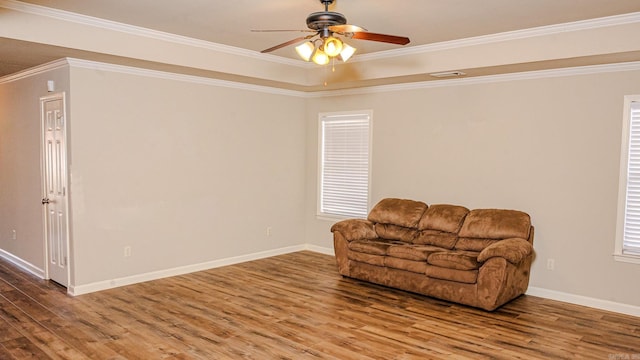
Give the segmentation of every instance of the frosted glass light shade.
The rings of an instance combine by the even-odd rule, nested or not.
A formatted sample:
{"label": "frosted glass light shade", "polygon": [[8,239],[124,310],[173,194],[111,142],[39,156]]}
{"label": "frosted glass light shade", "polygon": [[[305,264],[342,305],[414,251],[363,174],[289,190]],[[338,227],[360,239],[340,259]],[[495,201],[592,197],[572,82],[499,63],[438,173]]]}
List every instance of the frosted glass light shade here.
{"label": "frosted glass light shade", "polygon": [[308,41],[302,44],[298,45],[295,49],[299,56],[306,61],[309,61],[315,49],[315,47],[312,42]]}
{"label": "frosted glass light shade", "polygon": [[345,62],[355,53],[357,49],[348,45],[349,44],[343,43],[342,51],[339,54],[342,61]]}

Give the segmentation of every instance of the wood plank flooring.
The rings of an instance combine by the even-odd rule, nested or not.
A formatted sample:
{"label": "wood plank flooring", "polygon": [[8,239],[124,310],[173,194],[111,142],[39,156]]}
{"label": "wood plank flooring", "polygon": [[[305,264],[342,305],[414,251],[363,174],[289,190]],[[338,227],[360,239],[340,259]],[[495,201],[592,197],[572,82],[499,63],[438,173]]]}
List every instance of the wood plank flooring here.
{"label": "wood plank flooring", "polygon": [[492,313],[341,277],[337,272],[333,257],[311,252],[299,252],[75,297],[68,296],[63,288],[53,283],[40,280],[0,260],[0,359],[451,359],[640,359],[640,318],[603,311],[524,295]]}

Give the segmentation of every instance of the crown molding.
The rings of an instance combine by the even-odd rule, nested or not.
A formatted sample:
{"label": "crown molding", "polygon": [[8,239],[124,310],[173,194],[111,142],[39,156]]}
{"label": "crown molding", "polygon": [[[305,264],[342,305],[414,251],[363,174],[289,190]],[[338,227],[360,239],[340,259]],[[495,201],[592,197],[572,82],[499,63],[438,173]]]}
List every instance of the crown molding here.
{"label": "crown molding", "polygon": [[358,95],[423,89],[456,86],[492,83],[525,80],[531,80],[547,78],[597,74],[602,73],[632,71],[636,71],[640,70],[640,61],[636,62],[631,62],[614,64],[594,65],[558,69],[542,70],[538,70],[506,74],[479,76],[475,77],[440,80],[427,81],[399,84],[384,85],[350,89],[339,90],[319,91],[308,94],[308,97],[317,98],[337,96]]}
{"label": "crown molding", "polygon": [[58,69],[63,68],[69,65],[68,59],[60,59],[22,71],[2,77],[0,77],[0,84],[8,83],[30,77],[38,75],[46,72]]}
{"label": "crown molding", "polygon": [[135,75],[196,83],[207,85],[254,91],[272,94],[308,98],[316,98],[351,95],[358,95],[434,88],[503,82],[584,75],[615,72],[634,71],[640,70],[640,61],[615,64],[594,65],[557,69],[528,71],[508,74],[491,75],[465,78],[416,82],[412,83],[384,85],[350,89],[307,92],[284,89],[202,77],[119,65],[108,64],[99,62],[68,58],[64,60],[70,65],[82,68],[123,73]]}
{"label": "crown molding", "polygon": [[580,31],[606,27],[623,25],[636,23],[640,23],[640,12],[612,16],[579,21],[505,32],[487,35],[409,47],[405,48],[382,51],[368,54],[356,55],[351,61],[356,62],[390,58],[403,56],[420,54],[457,48],[501,42],[562,33],[576,31]]}
{"label": "crown molding", "polygon": [[71,12],[23,2],[15,0],[0,0],[0,8],[5,8],[16,11],[65,21],[108,30],[126,33],[132,35],[170,42],[235,55],[247,57],[292,66],[304,68],[309,67],[309,64],[296,60],[236,47],[193,38],[113,21]]}
{"label": "crown molding", "polygon": [[112,64],[88,60],[69,58],[64,58],[47,63],[13,74],[2,77],[0,77],[0,85],[27,78],[51,71],[66,67],[72,67],[111,72],[170,80],[201,84],[205,85],[260,92],[272,94],[299,97],[308,97],[307,93],[299,91],[283,89],[273,87],[257,85],[210,78],[142,68],[129,66]]}
{"label": "crown molding", "polygon": [[198,76],[182,74],[172,72],[155,70],[148,69],[130,66],[120,65],[88,60],[72,58],[64,58],[40,65],[9,75],[0,78],[0,85],[24,79],[51,71],[67,67],[72,67],[125,74],[170,80],[201,84],[211,86],[223,87],[244,90],[266,93],[276,95],[281,95],[297,97],[309,97],[309,93],[301,91],[283,89],[274,87],[264,86]]}
{"label": "crown molding", "polygon": [[141,68],[70,58],[64,58],[0,78],[0,84],[8,83],[68,66],[103,71],[115,72],[119,73],[193,83],[273,94],[303,98],[315,98],[395,92],[455,86],[461,86],[479,84],[560,77],[598,74],[603,73],[633,71],[640,71],[640,61],[636,62],[585,66],[559,69],[541,70],[505,74],[453,79],[425,81],[411,83],[384,85],[350,89],[308,92],[284,89],[209,78]]}
{"label": "crown molding", "polygon": [[306,93],[300,91],[290,90],[273,87],[230,81],[198,76],[174,73],[170,72],[147,69],[129,66],[112,64],[72,58],[66,58],[65,60],[70,66],[80,68],[104,71],[121,73],[133,75],[194,83],[212,86],[222,87],[281,95],[299,97],[306,97]]}
{"label": "crown molding", "polygon": [[[241,56],[302,68],[311,68],[313,64],[270,54],[265,54],[255,51],[169,33],[108,20],[14,0],[0,0],[0,7],[23,12],[105,29],[160,40]],[[359,62],[426,53],[455,48],[542,36],[574,31],[578,31],[640,22],[640,12],[631,13],[566,23],[512,31],[436,43],[383,51],[367,54],[356,54],[350,62]]]}

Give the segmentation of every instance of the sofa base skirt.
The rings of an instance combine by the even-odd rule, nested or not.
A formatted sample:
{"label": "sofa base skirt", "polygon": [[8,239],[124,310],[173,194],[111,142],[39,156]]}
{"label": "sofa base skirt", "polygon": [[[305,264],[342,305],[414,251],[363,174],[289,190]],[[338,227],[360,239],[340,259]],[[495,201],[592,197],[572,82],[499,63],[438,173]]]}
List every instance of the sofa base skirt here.
{"label": "sofa base skirt", "polygon": [[416,293],[440,299],[479,308],[490,311],[495,310],[499,306],[487,306],[479,302],[478,291],[478,284],[468,284],[432,278],[425,275],[398,269],[373,265],[356,261],[349,261],[349,274],[345,276],[352,278]]}

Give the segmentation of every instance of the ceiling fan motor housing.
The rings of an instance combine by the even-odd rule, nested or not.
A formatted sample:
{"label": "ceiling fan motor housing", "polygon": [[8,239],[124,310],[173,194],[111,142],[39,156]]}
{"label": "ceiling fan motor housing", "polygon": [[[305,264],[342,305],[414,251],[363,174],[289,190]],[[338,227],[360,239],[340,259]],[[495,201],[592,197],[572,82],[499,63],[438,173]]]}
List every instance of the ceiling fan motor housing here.
{"label": "ceiling fan motor housing", "polygon": [[306,20],[307,25],[310,29],[319,31],[324,29],[330,26],[339,25],[344,25],[348,22],[345,16],[339,13],[335,12],[323,11],[325,12],[316,12],[309,15]]}

